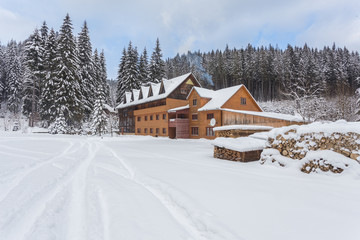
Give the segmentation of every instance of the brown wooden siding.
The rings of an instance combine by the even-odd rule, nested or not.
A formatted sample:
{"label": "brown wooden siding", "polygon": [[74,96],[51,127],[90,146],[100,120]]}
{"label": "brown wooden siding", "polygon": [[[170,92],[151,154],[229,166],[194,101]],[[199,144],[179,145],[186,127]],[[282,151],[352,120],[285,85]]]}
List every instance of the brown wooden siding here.
{"label": "brown wooden siding", "polygon": [[278,127],[287,126],[295,124],[303,124],[300,122],[296,122],[278,119],[259,116],[252,115],[248,114],[238,113],[226,111],[222,111],[222,124],[223,126],[228,125],[241,125],[245,124],[252,125],[258,125],[267,126]]}

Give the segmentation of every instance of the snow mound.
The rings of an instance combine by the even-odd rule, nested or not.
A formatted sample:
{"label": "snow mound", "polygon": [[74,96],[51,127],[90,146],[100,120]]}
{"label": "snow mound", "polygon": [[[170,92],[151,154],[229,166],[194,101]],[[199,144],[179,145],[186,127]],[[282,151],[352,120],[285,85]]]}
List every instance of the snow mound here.
{"label": "snow mound", "polygon": [[[274,138],[279,135],[287,135],[288,138],[293,136],[295,134],[300,135],[308,133],[323,133],[328,136],[334,133],[346,133],[351,132],[360,134],[360,122],[348,122],[344,120],[339,120],[335,122],[316,122],[306,125],[293,125],[285,127],[280,128],[276,128],[270,131],[268,135],[270,138]],[[294,134],[289,134],[285,134],[290,132],[294,132]]]}

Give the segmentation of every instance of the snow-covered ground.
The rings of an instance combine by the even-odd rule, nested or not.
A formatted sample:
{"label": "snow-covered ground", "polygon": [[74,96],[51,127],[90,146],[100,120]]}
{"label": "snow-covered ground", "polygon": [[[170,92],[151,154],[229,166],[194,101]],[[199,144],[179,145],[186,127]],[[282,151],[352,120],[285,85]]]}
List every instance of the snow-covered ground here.
{"label": "snow-covered ground", "polygon": [[55,136],[44,134],[28,134],[0,132],[0,239],[13,240],[34,239],[87,239],[130,239],[161,240],[192,239],[237,240],[241,239],[256,240],[294,240],[298,239],[355,240],[360,239],[360,179],[351,175],[310,175],[302,173],[295,169],[287,169],[270,166],[263,166],[256,162],[243,164],[212,158],[213,148],[209,140],[173,140],[161,138],[127,136],[101,139],[97,137],[63,136]]}

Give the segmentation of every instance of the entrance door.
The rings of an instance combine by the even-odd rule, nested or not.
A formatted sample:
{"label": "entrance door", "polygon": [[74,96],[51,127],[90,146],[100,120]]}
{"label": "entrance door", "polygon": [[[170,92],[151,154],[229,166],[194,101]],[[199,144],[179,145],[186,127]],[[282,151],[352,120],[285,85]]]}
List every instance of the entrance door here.
{"label": "entrance door", "polygon": [[169,138],[174,139],[176,138],[176,127],[169,127]]}

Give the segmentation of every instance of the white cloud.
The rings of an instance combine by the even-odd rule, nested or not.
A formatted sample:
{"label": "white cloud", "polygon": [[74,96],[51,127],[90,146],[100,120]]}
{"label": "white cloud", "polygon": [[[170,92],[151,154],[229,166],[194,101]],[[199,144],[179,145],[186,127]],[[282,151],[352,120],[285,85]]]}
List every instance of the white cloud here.
{"label": "white cloud", "polygon": [[33,31],[35,26],[33,22],[31,20],[23,18],[11,11],[0,7],[0,43],[5,44],[12,39],[19,40],[23,40],[27,38],[32,32]]}

